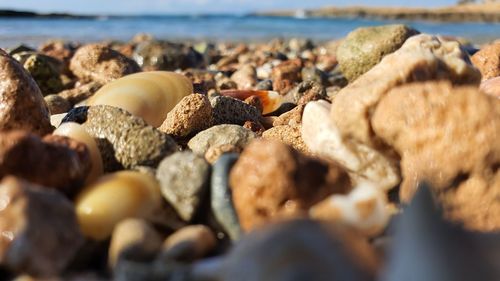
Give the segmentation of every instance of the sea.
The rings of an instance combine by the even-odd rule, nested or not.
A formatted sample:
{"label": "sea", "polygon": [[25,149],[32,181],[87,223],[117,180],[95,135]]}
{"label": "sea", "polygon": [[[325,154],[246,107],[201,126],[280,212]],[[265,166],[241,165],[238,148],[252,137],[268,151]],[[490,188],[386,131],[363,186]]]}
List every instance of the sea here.
{"label": "sea", "polygon": [[0,47],[7,48],[16,46],[22,43],[33,47],[37,47],[46,40],[55,38],[79,42],[89,42],[107,40],[128,41],[137,33],[148,33],[159,39],[178,41],[184,40],[203,41],[264,41],[276,38],[308,38],[314,41],[326,41],[341,38],[354,29],[363,26],[372,26],[397,23],[403,23],[411,26],[422,32],[442,35],[462,37],[478,44],[500,38],[500,23],[446,23],[398,20],[374,20],[354,18],[318,18],[296,17],[271,17],[247,15],[169,15],[165,16],[151,15],[142,16],[105,16],[89,19],[47,19],[25,18],[0,18]]}

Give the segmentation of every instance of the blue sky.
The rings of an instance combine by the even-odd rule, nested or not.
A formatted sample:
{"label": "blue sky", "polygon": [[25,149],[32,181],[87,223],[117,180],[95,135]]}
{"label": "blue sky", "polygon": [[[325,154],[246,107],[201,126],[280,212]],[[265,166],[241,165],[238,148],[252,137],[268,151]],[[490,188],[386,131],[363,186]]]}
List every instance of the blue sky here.
{"label": "blue sky", "polygon": [[192,13],[198,14],[203,13],[242,13],[260,10],[300,8],[310,8],[328,6],[369,5],[374,6],[380,5],[387,6],[402,6],[429,7],[444,6],[453,4],[457,1],[451,0],[426,0],[412,1],[390,0],[290,0],[0,0],[0,8],[8,8],[39,11],[40,12],[61,12],[84,13],[125,14],[139,14]]}

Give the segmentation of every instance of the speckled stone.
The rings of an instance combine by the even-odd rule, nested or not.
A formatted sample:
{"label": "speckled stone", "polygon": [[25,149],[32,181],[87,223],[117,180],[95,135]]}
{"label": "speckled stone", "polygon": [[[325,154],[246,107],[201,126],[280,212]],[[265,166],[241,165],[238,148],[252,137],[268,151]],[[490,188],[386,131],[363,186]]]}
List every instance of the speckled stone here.
{"label": "speckled stone", "polygon": [[0,89],[0,99],[2,103],[0,110],[0,130],[21,129],[30,131],[40,135],[50,133],[53,129],[50,123],[50,117],[47,105],[43,99],[42,93],[36,83],[26,70],[22,66],[22,65],[2,50],[0,48],[0,81],[2,81],[2,86]]}
{"label": "speckled stone", "polygon": [[32,52],[22,52],[24,53],[15,54],[13,57],[19,61],[23,66],[30,74],[33,78],[39,87],[43,95],[55,94],[63,90],[63,83],[60,77],[60,72],[62,69],[62,62],[61,62],[54,58]]}
{"label": "speckled stone", "polygon": [[56,114],[64,113],[68,111],[72,108],[71,104],[64,98],[58,95],[54,94],[50,95],[48,95],[44,97],[45,101],[46,102],[49,109],[51,115]]}
{"label": "speckled stone", "polygon": [[188,143],[188,147],[196,153],[196,154],[203,155],[212,147],[217,147],[223,145],[229,144],[238,147],[242,148],[246,146],[248,142],[255,138],[255,133],[241,126],[237,125],[218,125],[210,128],[199,133],[191,139]]}
{"label": "speckled stone", "polygon": [[203,157],[197,155],[190,151],[185,151],[181,152],[177,152],[167,157],[161,161],[156,172],[156,176],[160,184],[161,190],[164,197],[175,209],[181,218],[186,221],[191,221],[202,201],[208,186],[208,179],[210,172],[210,165],[205,161]]}
{"label": "speckled stone", "polygon": [[238,158],[238,154],[234,153],[228,153],[223,155],[214,163],[211,181],[211,207],[217,221],[232,240],[238,240],[242,233],[238,218],[233,204],[231,190],[229,186],[229,174],[231,169]]}
{"label": "speckled stone", "polygon": [[492,44],[484,46],[483,48],[474,54],[471,58],[472,63],[479,69],[482,75],[482,81],[487,80],[495,77],[500,76],[500,41]]}
{"label": "speckled stone", "polygon": [[212,113],[214,124],[232,124],[243,125],[247,121],[252,121],[257,122],[261,114],[257,108],[242,101],[231,97],[222,96],[218,96],[211,100],[212,109]]}
{"label": "speckled stone", "polygon": [[112,171],[124,168],[132,168],[136,166],[150,166],[155,167],[163,158],[177,150],[178,148],[174,140],[166,134],[149,125],[141,118],[135,116],[122,109],[105,105],[97,105],[90,107],[78,107],[71,110],[62,121],[65,122],[75,122],[83,124],[88,133],[95,138],[102,156],[105,171]]}
{"label": "speckled stone", "polygon": [[290,126],[292,125],[281,125],[269,129],[265,131],[262,135],[263,138],[268,139],[273,139],[282,142],[291,146],[295,149],[301,152],[306,154],[310,154],[310,151],[302,138],[301,131],[301,125]]}

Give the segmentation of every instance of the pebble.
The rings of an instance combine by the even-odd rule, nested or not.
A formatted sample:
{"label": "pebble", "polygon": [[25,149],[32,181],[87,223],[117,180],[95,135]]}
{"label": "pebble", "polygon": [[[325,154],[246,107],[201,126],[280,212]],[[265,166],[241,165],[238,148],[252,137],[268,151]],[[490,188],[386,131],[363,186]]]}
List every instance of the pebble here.
{"label": "pebble", "polygon": [[293,149],[289,146],[274,140],[259,139],[253,141],[246,147],[230,173],[230,185],[232,189],[233,201],[243,230],[250,231],[271,221],[304,215],[311,206],[333,193],[342,193],[350,189],[350,181],[348,175],[340,168],[334,165],[330,165],[317,159],[310,158]]}
{"label": "pebble", "polygon": [[161,161],[156,172],[156,176],[160,184],[161,190],[164,197],[174,208],[182,219],[186,221],[191,221],[199,208],[204,199],[208,186],[208,180],[210,173],[210,166],[201,155],[199,156],[190,151],[185,151],[181,152],[177,152],[167,157]]}
{"label": "pebble", "polygon": [[35,276],[46,277],[56,276],[62,272],[72,259],[83,242],[83,237],[79,229],[74,208],[71,202],[58,192],[33,184],[12,176],[7,176],[0,183],[0,199],[2,203],[2,209],[0,213],[0,230],[3,238],[0,244],[0,265],[16,272],[24,272]]}
{"label": "pebble", "polygon": [[243,90],[247,90],[253,88],[257,83],[257,77],[256,70],[253,66],[246,64],[231,75],[230,79],[236,83],[239,89]]}
{"label": "pebble", "polygon": [[204,257],[216,247],[216,238],[211,229],[204,225],[190,225],[178,230],[169,236],[167,238],[163,243],[160,255],[161,259],[171,260],[192,261]]}
{"label": "pebble", "polygon": [[72,107],[71,105],[67,100],[60,96],[56,94],[52,94],[44,97],[44,99],[48,107],[49,111],[51,115],[65,113],[69,111]]}
{"label": "pebble", "polygon": [[316,280],[320,281],[335,280],[367,281],[374,280],[379,264],[377,257],[372,248],[366,241],[354,233],[336,229],[331,226],[318,223],[313,221],[303,219],[290,221],[273,225],[250,234],[234,247],[226,258],[223,268],[218,271],[221,276],[216,280],[260,280],[264,281],[277,280]]}
{"label": "pebble", "polygon": [[231,189],[229,185],[229,174],[231,169],[238,158],[238,153],[227,153],[220,156],[213,166],[213,170],[211,178],[211,208],[217,221],[233,241],[237,241],[242,234],[242,232],[232,199]]}
{"label": "pebble", "polygon": [[192,67],[195,68],[202,67],[204,63],[203,55],[194,50],[193,48],[184,46],[181,44],[172,43],[164,41],[152,40],[147,40],[140,43],[136,46],[132,57],[144,70],[148,71],[167,70],[172,71],[178,69],[184,69]]}
{"label": "pebble", "polygon": [[16,60],[0,49],[0,80],[4,81],[0,91],[0,98],[2,101],[2,106],[0,109],[0,130],[19,129],[27,130],[39,135],[43,135],[51,132],[53,128],[50,123],[50,115],[48,109],[41,92],[36,83],[26,70]]}
{"label": "pebble", "polygon": [[326,99],[327,97],[326,91],[324,87],[320,83],[313,81],[306,81],[299,84],[286,95],[285,99],[291,102],[299,105],[303,105],[311,101],[322,99]]}
{"label": "pebble", "polygon": [[113,171],[125,168],[132,168],[136,166],[150,166],[154,167],[166,156],[178,150],[178,148],[174,140],[166,134],[149,125],[141,118],[134,116],[122,109],[105,105],[98,105],[89,107],[78,107],[71,110],[65,117],[62,122],[75,122],[81,124],[90,135],[95,138],[102,157],[103,163],[104,171]]}
{"label": "pebble", "polygon": [[63,90],[63,84],[60,76],[62,68],[62,62],[61,62],[54,58],[40,54],[32,52],[24,52],[13,55],[14,58],[20,62],[23,66],[30,74],[33,78],[39,87],[41,91],[44,96],[57,93]]}
{"label": "pebble", "polygon": [[283,102],[283,98],[277,92],[264,90],[224,90],[219,93],[223,96],[235,98],[241,100],[250,105],[256,107],[260,114],[267,114],[275,111],[281,106]]}
{"label": "pebble", "polygon": [[482,80],[484,81],[495,77],[500,76],[500,42],[496,42],[485,46],[482,48],[471,57],[471,60],[474,66],[478,68],[482,75]]}
{"label": "pebble", "polygon": [[271,77],[270,77],[273,82],[273,90],[277,91],[282,95],[284,95],[294,87],[296,83],[300,82],[301,78],[301,74],[302,62],[300,59],[293,59],[295,60],[290,60],[283,62],[272,69]]}
{"label": "pebble", "polygon": [[337,50],[337,59],[341,70],[345,77],[351,82],[355,80],[360,76],[365,73],[381,61],[383,57],[399,49],[408,38],[419,32],[405,25],[384,25],[373,27],[362,27],[355,30],[348,34],[345,40],[343,40]]}
{"label": "pebble", "polygon": [[66,137],[53,135],[47,135],[43,139],[33,134],[19,130],[14,130],[0,133],[0,178],[9,175],[13,175],[37,184],[58,190],[70,196],[75,195],[83,185],[85,179],[90,171],[91,164],[89,151],[84,144]]}
{"label": "pebble", "polygon": [[103,44],[88,44],[77,49],[70,62],[70,70],[82,83],[94,81],[105,84],[129,74],[135,73],[141,70],[137,63]]}
{"label": "pebble", "polygon": [[400,155],[403,181],[400,187],[400,197],[403,202],[408,202],[412,197],[420,181],[429,181],[443,206],[446,216],[462,223],[468,228],[478,231],[498,231],[500,227],[500,179],[498,172],[498,164],[500,160],[500,143],[498,139],[500,132],[500,100],[479,92],[476,86],[454,86],[449,82],[427,82],[410,84],[393,89],[380,102],[373,115],[372,121],[374,132],[388,145],[395,149]]}
{"label": "pebble", "polygon": [[260,119],[261,114],[258,109],[240,100],[230,97],[222,96],[218,96],[211,100],[212,109],[212,113],[214,124],[220,125],[221,124],[232,124],[243,125],[247,121],[252,121],[256,122]]}
{"label": "pebble", "polygon": [[206,95],[196,94],[192,94],[183,98],[167,115],[166,119],[160,127],[159,130],[168,134],[176,138],[184,138],[189,137],[199,132],[209,128],[212,124],[212,108],[209,100]]}
{"label": "pebble", "polygon": [[305,154],[309,154],[310,152],[302,137],[301,133],[301,129],[300,125],[293,125],[295,126],[287,125],[279,125],[281,126],[276,126],[267,130],[262,133],[262,137],[266,139],[271,139],[279,141],[284,143]]}
{"label": "pebble", "polygon": [[158,71],[156,72],[143,72],[130,75],[116,80],[107,84],[98,90],[88,101],[86,105],[109,105],[124,109],[133,115],[143,118],[150,125],[156,127],[160,127],[167,115],[181,99],[193,92],[193,88],[191,82],[187,78],[180,74],[171,72]]}
{"label": "pebble", "polygon": [[232,144],[222,144],[224,145],[210,147],[207,151],[204,156],[208,163],[213,164],[223,155],[226,153],[240,153],[243,149]]}
{"label": "pebble", "polygon": [[483,81],[480,85],[480,87],[481,91],[494,97],[500,98],[500,76],[493,78]]}
{"label": "pebble", "polygon": [[188,147],[195,153],[199,155],[204,155],[212,147],[219,147],[223,145],[234,145],[234,146],[242,149],[253,139],[256,137],[255,133],[250,130],[238,125],[218,125],[210,128],[199,133],[192,138],[188,143]]}
{"label": "pebble", "polygon": [[306,82],[311,81],[309,82],[314,82],[320,85],[325,85],[327,82],[327,74],[324,72],[315,67],[303,67],[301,71],[301,76],[303,81]]}
{"label": "pebble", "polygon": [[162,239],[160,235],[149,222],[142,219],[133,218],[129,218],[123,220],[117,224],[113,231],[109,248],[108,257],[108,264],[110,268],[114,268],[121,260],[138,261],[150,261],[159,253],[162,246]]}
{"label": "pebble", "polygon": [[58,93],[58,95],[65,99],[73,106],[89,98],[97,92],[102,86],[102,84],[98,82],[93,81],[88,83],[77,85],[75,88],[62,91],[62,92]]}
{"label": "pebble", "polygon": [[80,193],[75,202],[76,211],[81,229],[86,237],[100,241],[104,240],[110,237],[116,226],[124,219],[133,217],[147,219],[152,219],[160,214],[159,210],[162,208],[162,199],[159,185],[155,178],[146,174],[134,171],[121,171],[102,176],[98,181],[93,184],[88,186]]}

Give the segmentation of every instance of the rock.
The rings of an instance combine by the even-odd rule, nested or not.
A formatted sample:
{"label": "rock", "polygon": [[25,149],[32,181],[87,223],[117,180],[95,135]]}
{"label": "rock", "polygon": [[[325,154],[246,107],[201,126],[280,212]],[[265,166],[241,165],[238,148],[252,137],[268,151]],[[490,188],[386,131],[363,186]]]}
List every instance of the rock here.
{"label": "rock", "polygon": [[240,100],[230,97],[223,96],[219,96],[211,100],[212,109],[212,113],[214,124],[220,125],[221,124],[232,124],[243,125],[247,121],[252,121],[257,122],[261,115],[258,109]]}
{"label": "rock", "polygon": [[244,100],[245,103],[255,107],[260,112],[258,113],[262,114],[264,109],[264,104],[261,98],[260,97],[256,95],[252,95]]}
{"label": "rock", "polygon": [[14,177],[10,176],[3,179],[0,185],[0,197],[3,203],[0,215],[0,231],[4,237],[0,244],[0,264],[16,272],[24,272],[36,276],[56,276],[65,268],[74,256],[78,249],[83,243],[83,238],[79,228],[72,203],[58,192],[29,183]]}
{"label": "rock", "polygon": [[500,98],[500,76],[498,77],[492,78],[481,82],[480,87],[481,91],[483,91],[485,93],[495,97]]}
{"label": "rock", "polygon": [[142,67],[146,70],[171,70],[191,68],[198,68],[202,67],[204,63],[202,55],[190,47],[186,47],[180,44],[171,43],[164,41],[148,40],[138,44],[135,49],[133,55],[133,59]]}
{"label": "rock", "polygon": [[244,148],[251,140],[255,138],[255,133],[241,126],[237,125],[218,125],[210,128],[199,133],[188,142],[188,147],[195,153],[199,155],[203,155],[212,147],[217,147],[228,144],[233,145],[240,148]]}
{"label": "rock", "polygon": [[273,89],[278,92],[282,95],[284,95],[294,87],[294,84],[300,82],[301,78],[302,61],[299,59],[293,59],[295,60],[290,60],[283,62],[277,66],[273,68],[271,75],[271,79],[273,82]]}
{"label": "rock", "polygon": [[239,239],[242,233],[236,212],[234,208],[231,191],[229,184],[229,174],[231,169],[238,158],[238,154],[234,153],[228,153],[221,156],[214,164],[211,179],[211,208],[217,221],[222,227],[224,231],[228,234],[231,240],[235,241]]}
{"label": "rock", "polygon": [[478,68],[482,75],[482,81],[490,79],[494,77],[500,76],[500,42],[496,42],[486,46],[482,48],[471,57],[472,64]]}
{"label": "rock", "polygon": [[348,175],[339,167],[305,156],[286,145],[277,141],[260,139],[252,141],[245,149],[239,159],[231,170],[230,179],[234,203],[242,227],[246,232],[274,220],[283,219],[303,215],[313,205],[333,193],[343,193],[350,189],[350,181]]}
{"label": "rock", "polygon": [[328,82],[327,81],[328,78],[326,73],[320,70],[315,67],[303,67],[301,71],[301,76],[303,81],[305,82],[309,81],[314,82],[320,85],[324,85]]}
{"label": "rock", "polygon": [[63,85],[62,81],[60,77],[60,72],[62,69],[61,62],[51,57],[35,53],[20,53],[12,56],[19,61],[23,66],[30,74],[33,78],[39,87],[41,91],[44,96],[57,93],[63,90]]}
{"label": "rock", "polygon": [[0,178],[9,175],[13,175],[37,184],[56,189],[70,196],[75,195],[83,185],[86,177],[90,171],[91,165],[89,152],[87,148],[84,144],[66,137],[52,135],[48,135],[42,139],[35,135],[24,131],[17,130],[0,133]]}
{"label": "rock", "polygon": [[150,223],[142,219],[130,218],[122,221],[117,225],[113,231],[109,248],[108,259],[108,263],[111,268],[114,268],[118,262],[122,259],[134,261],[151,261],[159,252],[162,244],[162,240],[160,236]]}
{"label": "rock", "polygon": [[240,153],[243,149],[244,148],[231,144],[222,144],[224,145],[210,147],[205,154],[205,158],[210,164],[214,164],[223,154],[228,153]]}
{"label": "rock", "polygon": [[178,149],[177,145],[172,138],[149,125],[141,118],[134,116],[122,109],[105,105],[97,105],[89,107],[78,107],[71,110],[62,121],[65,122],[74,122],[82,124],[89,134],[96,139],[103,161],[104,171],[113,171],[125,168],[132,168],[136,166],[150,166],[155,167],[165,156],[169,155]]}
{"label": "rock", "polygon": [[50,117],[48,109],[41,92],[36,83],[26,70],[15,60],[0,49],[0,80],[4,82],[0,90],[0,98],[2,101],[2,106],[0,110],[0,130],[21,129],[30,131],[39,135],[43,135],[51,132],[53,128],[50,124]]}
{"label": "rock", "polygon": [[70,65],[70,69],[79,80],[84,83],[94,81],[104,84],[110,82],[126,75],[142,71],[140,67],[132,60],[126,57],[120,53],[102,44],[89,44],[78,48],[71,60]]}
{"label": "rock", "polygon": [[500,160],[500,143],[498,139],[500,132],[500,100],[481,93],[473,86],[454,87],[448,82],[428,82],[411,84],[392,89],[380,103],[373,115],[372,121],[374,132],[387,144],[397,151],[401,158],[401,166],[403,181],[400,187],[400,198],[407,203],[414,194],[419,181],[426,181],[431,184],[443,206],[446,216],[464,223],[467,228],[483,231],[500,230],[500,201],[496,198],[500,197],[500,172],[497,167]]}
{"label": "rock", "polygon": [[256,133],[257,136],[261,136],[264,132],[266,130],[263,125],[259,122],[246,121],[243,126],[243,127],[248,129],[255,133]]}
{"label": "rock", "polygon": [[272,80],[266,79],[268,80],[264,80],[256,84],[255,89],[256,90],[273,90],[273,84]]}
{"label": "rock", "polygon": [[322,99],[326,99],[327,97],[326,91],[324,87],[320,84],[314,81],[305,81],[298,85],[288,93],[286,97],[290,102],[301,105],[308,103],[306,102]]}
{"label": "rock", "polygon": [[257,77],[256,70],[253,66],[247,64],[242,67],[232,74],[230,78],[238,85],[238,89],[246,90],[251,89],[252,89],[255,84],[256,86],[257,81]]}
{"label": "rock", "polygon": [[287,46],[290,51],[295,52],[301,52],[306,50],[310,50],[314,48],[314,45],[312,41],[308,39],[298,38],[293,38],[289,40]]}
{"label": "rock", "polygon": [[212,108],[207,96],[199,94],[192,94],[185,97],[168,113],[167,117],[159,129],[161,131],[171,135],[176,138],[183,138],[188,137],[198,132],[209,128],[212,123]]}
{"label": "rock", "polygon": [[291,146],[295,149],[305,154],[309,154],[310,153],[308,148],[304,142],[301,135],[301,130],[300,126],[280,125],[282,126],[276,126],[265,131],[262,135],[263,138],[276,140],[284,143]]}
{"label": "rock", "polygon": [[300,105],[293,108],[293,109],[282,114],[273,121],[273,126],[283,126],[281,125],[299,126],[302,122],[302,117],[305,106],[306,105]]}
{"label": "rock", "polygon": [[35,52],[36,50],[26,45],[22,44],[21,44],[17,46],[12,48],[13,49],[6,49],[7,53],[12,56],[19,53],[26,52]]}
{"label": "rock", "polygon": [[74,54],[76,48],[75,44],[67,43],[61,40],[53,40],[43,43],[39,48],[39,52],[47,56],[55,58],[64,63],[64,72],[66,73],[69,68],[69,63],[71,58]]}
{"label": "rock", "polygon": [[192,261],[203,257],[215,248],[216,244],[216,238],[213,232],[206,225],[190,225],[178,230],[169,236],[167,238],[164,242],[162,248],[162,252],[160,255],[160,259],[169,260]]}
{"label": "rock", "polygon": [[185,151],[172,154],[161,161],[156,172],[156,176],[160,184],[162,193],[166,200],[171,203],[182,219],[186,221],[191,221],[203,200],[207,190],[207,184],[210,171],[210,165],[201,157],[189,151]]}
{"label": "rock", "polygon": [[264,281],[307,280],[315,280],[319,281],[334,280],[368,281],[374,280],[379,263],[376,255],[370,245],[356,234],[336,229],[329,225],[320,224],[309,220],[295,220],[289,222],[277,224],[250,234],[237,244],[225,259],[223,269],[218,271],[221,276],[216,280],[239,280],[243,281],[258,280]]}
{"label": "rock", "polygon": [[89,98],[97,92],[102,86],[102,84],[98,82],[93,81],[88,83],[79,85],[72,89],[66,90],[59,93],[58,95],[64,98],[73,106]]}
{"label": "rock", "polygon": [[379,102],[386,94],[390,90],[398,85],[414,81],[441,80],[448,79],[455,84],[469,84],[478,85],[480,78],[480,73],[464,59],[468,56],[462,51],[458,42],[454,41],[445,41],[429,35],[422,34],[409,38],[399,50],[383,58],[381,62],[355,81],[344,88],[336,95],[332,104],[331,114],[333,121],[338,127],[342,137],[352,143],[360,143],[377,148],[379,141],[372,133],[370,112],[374,112]]}
{"label": "rock", "polygon": [[352,31],[340,45],[337,50],[337,57],[340,68],[345,77],[351,82],[355,80],[381,61],[383,57],[399,49],[408,38],[419,32],[405,25],[383,25],[385,26],[367,27],[362,27]]}
{"label": "rock", "polygon": [[70,103],[65,99],[62,97],[58,95],[52,94],[54,95],[48,95],[44,98],[47,105],[50,113],[51,115],[56,114],[64,113],[69,111],[72,107]]}

